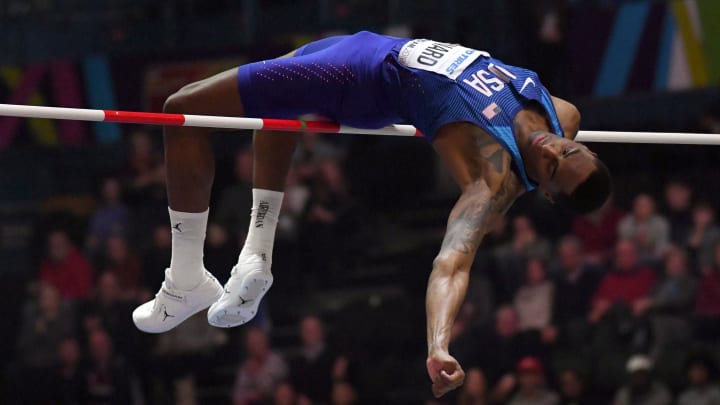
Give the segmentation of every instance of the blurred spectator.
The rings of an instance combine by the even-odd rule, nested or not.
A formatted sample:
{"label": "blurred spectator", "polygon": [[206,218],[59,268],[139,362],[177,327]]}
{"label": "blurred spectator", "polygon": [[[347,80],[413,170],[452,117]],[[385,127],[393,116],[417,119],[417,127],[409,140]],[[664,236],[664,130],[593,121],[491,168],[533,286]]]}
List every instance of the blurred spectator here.
{"label": "blurred spectator", "polygon": [[127,235],[129,216],[127,208],[121,200],[121,187],[119,181],[115,178],[110,177],[103,180],[101,194],[102,204],[91,217],[87,232],[86,246],[91,253],[95,253],[99,247],[104,246],[107,240],[112,236],[123,236]]}
{"label": "blurred spectator", "polygon": [[170,265],[172,241],[170,227],[166,224],[154,226],[153,233],[152,243],[149,249],[145,253],[142,260],[143,264],[142,282],[145,289],[154,292],[164,279],[164,269]]}
{"label": "blurred spectator", "polygon": [[296,242],[298,230],[302,218],[306,210],[310,196],[310,190],[300,179],[297,170],[291,167],[286,181],[285,190],[285,195],[283,199],[281,211],[278,224],[278,242],[288,241]]}
{"label": "blurred spectator", "polygon": [[130,134],[130,150],[128,158],[127,174],[131,177],[130,187],[137,191],[153,186],[158,185],[164,186],[165,180],[165,169],[163,163],[164,160],[162,154],[157,151],[153,143],[150,132],[143,130],[136,130]]}
{"label": "blurred spectator", "polygon": [[62,404],[75,404],[82,403],[85,398],[85,386],[82,373],[81,364],[81,351],[78,343],[75,339],[67,338],[61,344],[59,350],[59,359],[60,363],[53,380],[48,388],[54,398]]}
{"label": "blurred spectator", "polygon": [[[529,330],[535,330],[542,331],[545,338],[545,331],[550,325],[551,318],[552,314],[554,286],[546,277],[545,264],[539,259],[533,258],[528,260],[526,269],[525,282],[518,290],[514,299],[514,306],[518,316],[520,330],[524,331]],[[552,336],[548,335],[550,341],[554,340],[554,333]]]}
{"label": "blurred spectator", "polygon": [[712,265],[714,257],[714,247],[717,241],[720,240],[720,228],[715,222],[715,212],[711,205],[704,203],[699,203],[693,208],[692,217],[692,228],[689,233],[689,236],[686,242],[692,252],[696,262],[700,268],[705,268]]}
{"label": "blurred spectator", "polygon": [[686,368],[688,387],[678,396],[677,405],[716,405],[720,404],[720,388],[715,381],[715,376],[716,368],[714,363],[708,356],[694,357],[689,360]]}
{"label": "blurred spectator", "polygon": [[[348,361],[336,356],[326,347],[324,327],[320,319],[315,316],[307,316],[300,322],[300,335],[302,342],[301,353],[290,361],[290,373],[293,384],[297,391],[317,403],[326,403],[329,399],[333,380],[346,379],[347,367],[340,367]],[[334,375],[336,370],[338,375]]]}
{"label": "blurred spectator", "polygon": [[22,322],[19,329],[17,357],[20,376],[32,376],[33,378],[18,377],[23,386],[18,388],[22,391],[27,392],[25,384],[29,381],[38,381],[44,383],[58,363],[61,343],[66,339],[75,336],[73,314],[70,306],[62,301],[58,291],[54,286],[46,284],[40,284],[34,301],[29,302],[23,309]]}
{"label": "blurred spectator", "polygon": [[715,260],[713,265],[703,269],[703,273],[695,303],[694,312],[696,327],[699,336],[716,340],[720,333],[720,240],[715,245],[714,253]]}
{"label": "blurred spectator", "polygon": [[308,399],[301,396],[297,394],[294,388],[290,383],[286,382],[282,382],[276,387],[274,395],[272,405],[310,405],[311,403]]}
{"label": "blurred spectator", "polygon": [[358,403],[357,394],[354,387],[350,383],[346,381],[338,381],[333,384],[330,405],[354,405]]}
{"label": "blurred spectator", "polygon": [[601,276],[600,272],[594,269],[583,260],[583,254],[579,239],[573,236],[569,236],[560,240],[557,248],[560,271],[555,280],[555,285],[553,303],[553,325],[558,331],[559,337],[564,344],[576,347],[580,347],[586,343],[587,327],[587,315],[590,310],[592,299],[599,285]]}
{"label": "blurred spectator", "polygon": [[635,316],[643,316],[647,311],[652,310],[651,318],[655,349],[653,354],[660,355],[660,350],[679,345],[686,345],[691,336],[690,312],[693,308],[697,286],[696,280],[690,275],[685,251],[676,247],[670,247],[665,255],[664,270],[664,276],[653,288],[649,296],[636,301],[633,306]]}
{"label": "blurred spectator", "polygon": [[635,349],[645,349],[649,342],[649,334],[643,312],[636,309],[649,294],[654,284],[655,276],[652,270],[639,264],[636,249],[634,243],[628,240],[619,241],[616,250],[616,257],[613,269],[604,276],[594,297],[588,320],[596,326],[594,336],[595,345],[606,350],[613,347],[621,341]]}
{"label": "blurred spectator", "polygon": [[103,329],[95,329],[88,334],[89,365],[85,373],[86,390],[87,396],[85,403],[92,404],[115,404],[119,405],[130,404],[132,400],[131,389],[131,381],[132,377],[129,370],[121,358],[114,353],[113,344],[108,334]]}
{"label": "blurred spectator", "polygon": [[577,237],[584,248],[584,257],[586,261],[596,265],[605,264],[609,258],[617,240],[619,222],[624,217],[624,212],[614,204],[613,198],[609,198],[605,204],[599,209],[589,214],[582,216],[577,216],[574,221],[572,227],[572,234]]}
{"label": "blurred spectator", "polygon": [[73,245],[65,231],[58,230],[51,232],[48,236],[48,248],[47,257],[41,262],[39,277],[41,281],[57,288],[64,299],[83,299],[88,297],[92,285],[93,271],[89,262],[85,259],[77,248]]}
{"label": "blurred spectator", "polygon": [[538,359],[534,357],[525,357],[517,364],[518,382],[519,388],[517,392],[508,403],[508,405],[555,405],[559,404],[559,397],[555,392],[548,390],[545,386],[544,372],[542,362]]}
{"label": "blurred spectator", "polygon": [[548,240],[541,236],[534,227],[529,217],[521,215],[515,218],[512,222],[513,233],[512,240],[508,243],[497,248],[495,252],[495,260],[498,267],[498,275],[502,292],[512,298],[515,292],[524,281],[523,278],[525,271],[525,264],[528,258],[538,258],[544,260],[548,260],[551,252],[551,246]]}
{"label": "blurred spectator", "polygon": [[124,298],[123,290],[114,272],[104,272],[98,278],[94,296],[83,305],[82,312],[84,329],[88,332],[100,329],[104,330],[117,341],[116,350],[126,358],[133,356],[138,340],[138,331],[132,323],[132,312],[137,304],[133,301],[129,301]]}
{"label": "blurred spectator", "polygon": [[135,298],[137,293],[141,285],[142,263],[140,258],[130,250],[126,240],[122,237],[118,236],[113,236],[107,240],[105,252],[103,271],[110,272],[115,275],[123,296],[126,298]]}
{"label": "blurred spectator", "polygon": [[236,183],[225,187],[220,195],[219,202],[215,211],[213,221],[223,226],[231,235],[232,239],[236,238],[243,242],[247,232],[250,219],[250,212],[252,205],[252,192],[253,158],[252,151],[250,147],[239,150],[235,155],[234,168]]}
{"label": "blurred spectator", "polygon": [[591,322],[596,322],[603,318],[613,307],[619,305],[628,309],[634,308],[642,299],[646,298],[656,280],[652,270],[639,264],[637,252],[635,245],[631,240],[617,242],[615,262],[613,269],[604,276],[594,297],[589,318]]}
{"label": "blurred spectator", "polygon": [[234,405],[250,405],[261,404],[272,397],[276,387],[288,374],[286,363],[279,355],[271,350],[268,336],[262,329],[252,327],[247,331],[245,339],[245,346],[247,357],[238,370],[233,391],[232,399]]}
{"label": "blurred spectator", "polygon": [[460,390],[457,403],[459,405],[488,405],[491,403],[486,380],[484,373],[480,368],[472,368],[467,371],[464,383]]}
{"label": "blurred spectator", "polygon": [[297,170],[300,180],[304,181],[318,176],[318,171],[322,170],[320,166],[324,161],[337,161],[344,155],[343,151],[330,141],[328,135],[320,135],[317,133],[305,133],[300,136],[298,145],[295,151],[293,163]]}
{"label": "blurred spectator", "polygon": [[216,275],[224,275],[228,273],[237,262],[239,251],[237,244],[232,242],[229,237],[225,228],[215,223],[210,223],[207,227],[203,261],[206,268],[212,273]]}
{"label": "blurred spectator", "polygon": [[[347,245],[351,245],[351,238],[356,229],[353,216],[353,208],[355,203],[348,191],[346,182],[338,161],[327,160],[318,164],[317,176],[309,180],[310,196],[307,202],[306,212],[302,224],[298,247],[303,254],[302,261],[306,274],[313,274],[316,280],[326,280],[332,277],[333,269],[338,266]],[[338,243],[337,234],[345,234],[344,243]]]}
{"label": "blurred spectator", "polygon": [[223,330],[213,327],[208,324],[206,315],[202,312],[192,316],[171,331],[159,335],[158,339],[153,351],[156,375],[161,376],[167,392],[175,391],[176,404],[186,400],[186,403],[197,403],[197,393],[195,381],[195,376],[208,368],[212,356],[217,348],[226,343],[227,338]]}
{"label": "blurred spectator", "polygon": [[632,240],[635,244],[643,260],[651,260],[660,258],[669,241],[670,232],[668,220],[656,213],[655,206],[655,202],[651,196],[647,194],[640,194],[634,198],[632,212],[628,214],[620,221],[618,230],[620,238],[628,240]]}
{"label": "blurred spectator", "polygon": [[568,369],[561,370],[558,377],[558,385],[560,396],[561,396],[560,405],[599,405],[603,402],[597,400],[588,390],[587,380],[584,374],[577,370],[572,368],[566,368]]}
{"label": "blurred spectator", "polygon": [[[478,350],[476,354],[478,360],[489,381],[493,384],[493,397],[499,401],[505,401],[515,386],[515,378],[513,374],[518,361],[525,356],[539,356],[543,351],[539,333],[519,333],[519,326],[518,317],[513,307],[508,305],[497,308],[494,328],[485,339],[480,341],[476,346]],[[485,350],[489,347],[493,347],[493,350]]]}
{"label": "blurred spectator", "polygon": [[687,241],[690,232],[692,219],[691,211],[692,195],[692,191],[688,184],[681,181],[671,181],[665,185],[665,207],[664,214],[668,220],[670,227],[670,242],[678,246],[683,246]]}
{"label": "blurred spectator", "polygon": [[672,398],[667,388],[660,382],[654,379],[653,374],[653,365],[651,360],[647,356],[641,355],[634,355],[628,361],[626,365],[626,370],[628,374],[628,381],[623,387],[619,389],[614,398],[613,405],[670,405],[672,402]]}

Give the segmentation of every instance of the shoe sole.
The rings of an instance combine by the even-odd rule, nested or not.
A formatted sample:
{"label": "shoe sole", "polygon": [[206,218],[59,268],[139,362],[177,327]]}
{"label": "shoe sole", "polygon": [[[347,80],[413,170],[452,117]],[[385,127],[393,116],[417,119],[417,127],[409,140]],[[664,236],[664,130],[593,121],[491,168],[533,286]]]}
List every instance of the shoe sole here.
{"label": "shoe sole", "polygon": [[226,307],[222,309],[216,309],[220,302],[217,302],[210,306],[208,313],[208,322],[213,326],[223,328],[229,328],[243,325],[251,320],[256,316],[258,307],[261,301],[270,288],[273,282],[273,276],[264,272],[254,272],[245,276],[238,289],[241,293],[234,293],[236,301],[240,301],[241,305],[234,305]]}

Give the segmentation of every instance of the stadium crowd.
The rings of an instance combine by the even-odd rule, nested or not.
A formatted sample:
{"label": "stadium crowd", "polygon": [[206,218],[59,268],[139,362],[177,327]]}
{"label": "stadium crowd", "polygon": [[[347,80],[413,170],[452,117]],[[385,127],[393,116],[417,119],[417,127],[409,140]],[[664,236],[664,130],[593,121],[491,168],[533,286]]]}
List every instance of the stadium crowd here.
{"label": "stadium crowd", "polygon": [[[355,354],[364,350],[332,339],[338,330],[352,324],[350,334],[369,327],[361,318],[338,324],[323,317],[322,311],[306,311],[291,320],[281,309],[304,305],[301,298],[317,289],[334,290],[325,274],[343,271],[359,247],[351,246],[369,226],[363,223],[363,208],[345,174],[347,146],[316,135],[304,136],[289,177],[278,234],[275,272],[288,283],[279,283],[258,318],[249,326],[226,331],[209,327],[202,312],[166,335],[143,335],[132,326],[131,311],[155,292],[169,263],[171,241],[167,218],[162,154],[150,134],[141,129],[131,135],[126,162],[109,176],[100,177],[95,207],[83,220],[80,229],[49,225],[42,229],[44,248],[17,327],[16,356],[3,370],[10,403],[56,404],[227,403],[238,405],[272,405],[422,403],[427,405],[534,404],[696,405],[720,404],[716,358],[720,351],[720,229],[714,205],[680,179],[668,181],[661,196],[638,193],[626,211],[611,201],[595,214],[574,217],[560,235],[546,235],[530,214],[516,213],[493,228],[477,257],[468,296],[453,327],[451,350],[468,372],[463,388],[444,399],[430,399],[427,377],[403,382],[411,393],[398,400],[375,391],[374,379],[392,379],[392,374],[374,373],[382,361]],[[234,156],[235,179],[217,187],[206,240],[205,265],[224,282],[235,261],[248,224],[251,198],[252,151],[244,146]],[[407,351],[392,353],[404,367],[395,373],[423,372],[424,354],[411,345]],[[422,333],[408,332],[397,340],[424,342]],[[301,302],[283,297],[291,289]]]}

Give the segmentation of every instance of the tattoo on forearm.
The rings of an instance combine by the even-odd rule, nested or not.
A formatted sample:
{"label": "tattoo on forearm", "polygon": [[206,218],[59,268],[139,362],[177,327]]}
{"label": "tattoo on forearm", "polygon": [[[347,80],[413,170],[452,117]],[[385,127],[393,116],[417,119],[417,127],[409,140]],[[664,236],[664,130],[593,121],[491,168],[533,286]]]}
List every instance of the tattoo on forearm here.
{"label": "tattoo on forearm", "polygon": [[490,163],[486,167],[491,167],[495,174],[488,176],[500,182],[499,186],[491,187],[484,180],[471,186],[456,204],[450,216],[446,233],[441,250],[449,249],[464,254],[471,254],[478,248],[483,236],[492,225],[492,221],[504,214],[517,196],[518,184],[514,176],[510,172],[510,161],[501,146],[493,140],[489,142],[478,143],[478,154],[485,162]]}

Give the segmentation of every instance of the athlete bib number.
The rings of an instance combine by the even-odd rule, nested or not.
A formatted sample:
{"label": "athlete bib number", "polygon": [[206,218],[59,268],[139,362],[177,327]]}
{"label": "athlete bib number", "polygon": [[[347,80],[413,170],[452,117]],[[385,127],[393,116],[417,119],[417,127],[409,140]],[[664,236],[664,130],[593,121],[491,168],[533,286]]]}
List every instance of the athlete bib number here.
{"label": "athlete bib number", "polygon": [[443,75],[454,80],[474,61],[481,56],[489,57],[489,53],[464,47],[457,44],[450,44],[424,39],[415,39],[405,44],[401,49],[399,53],[399,62],[407,67],[424,70]]}

